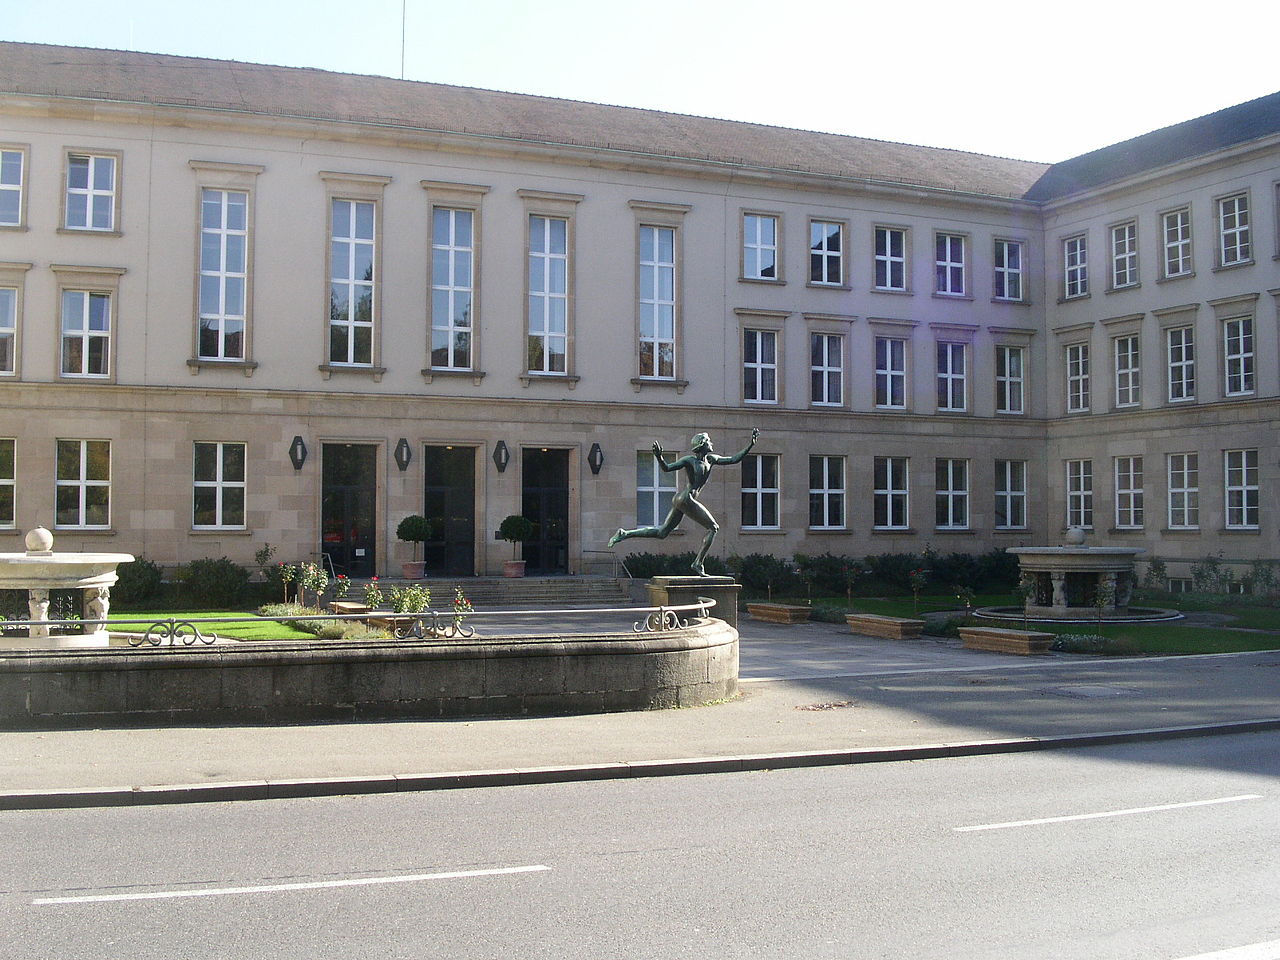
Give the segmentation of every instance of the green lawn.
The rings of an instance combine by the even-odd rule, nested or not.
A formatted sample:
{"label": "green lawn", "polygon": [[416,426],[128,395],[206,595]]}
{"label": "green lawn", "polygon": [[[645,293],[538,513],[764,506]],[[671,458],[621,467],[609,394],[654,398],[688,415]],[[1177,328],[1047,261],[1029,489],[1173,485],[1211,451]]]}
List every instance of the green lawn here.
{"label": "green lawn", "polygon": [[220,617],[231,617],[242,618],[235,622],[212,624],[193,624],[204,634],[215,633],[221,636],[244,640],[277,640],[314,639],[313,635],[295,629],[284,624],[265,621],[253,614],[242,611],[209,610],[201,611],[123,611],[113,610],[109,615],[108,620],[144,620],[149,622],[124,625],[119,629],[129,632],[143,633],[153,623],[174,619],[179,621]]}

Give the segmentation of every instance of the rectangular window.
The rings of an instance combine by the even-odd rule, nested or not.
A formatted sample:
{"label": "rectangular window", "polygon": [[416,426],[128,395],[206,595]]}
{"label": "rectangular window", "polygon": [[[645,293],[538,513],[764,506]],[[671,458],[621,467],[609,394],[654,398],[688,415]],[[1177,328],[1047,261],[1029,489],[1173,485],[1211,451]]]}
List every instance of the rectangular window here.
{"label": "rectangular window", "polygon": [[779,279],[778,262],[778,217],[755,214],[743,214],[743,275],[744,279],[773,280]]}
{"label": "rectangular window", "polygon": [[640,358],[639,371],[641,377],[674,379],[676,298],[675,269],[675,229],[670,227],[640,225],[640,340],[639,344]]}
{"label": "rectangular window", "polygon": [[875,337],[876,366],[875,377],[875,405],[881,408],[906,409],[905,389],[906,385],[906,340],[884,337]]}
{"label": "rectangular window", "polygon": [[533,373],[563,374],[567,372],[568,276],[568,219],[529,215],[528,370]]}
{"label": "rectangular window", "polygon": [[935,524],[938,529],[967,529],[969,525],[969,476],[968,461],[964,459],[936,459],[935,464]]}
{"label": "rectangular window", "polygon": [[873,463],[873,482],[874,486],[873,521],[875,529],[906,530],[909,526],[908,457],[875,457]]}
{"label": "rectangular window", "polygon": [[935,238],[935,267],[936,293],[948,295],[965,295],[967,291],[965,268],[965,237],[961,235],[937,234]]}
{"label": "rectangular window", "polygon": [[1024,388],[1024,351],[1022,347],[1003,345],[996,345],[996,403],[997,413],[1006,414],[1021,414],[1025,412]]}
{"label": "rectangular window", "polygon": [[25,156],[23,150],[0,149],[0,226],[18,226],[22,224]]}
{"label": "rectangular window", "polygon": [[1140,380],[1139,339],[1137,334],[1113,338],[1115,369],[1115,403],[1117,407],[1136,406],[1140,401]]}
{"label": "rectangular window", "polygon": [[243,528],[245,524],[245,443],[195,442],[193,458],[193,526],[197,528]]}
{"label": "rectangular window", "polygon": [[61,339],[61,373],[69,377],[107,377],[109,373],[111,322],[111,297],[106,294],[80,290],[64,290],[62,294]]}
{"label": "rectangular window", "polygon": [[1023,299],[1023,246],[1021,242],[997,239],[994,245],[994,259],[995,265],[993,294],[995,299],[1000,300],[1019,301]]}
{"label": "rectangular window", "polygon": [[897,228],[876,227],[874,231],[874,253],[875,289],[905,291],[907,287],[906,278],[906,230]]}
{"label": "rectangular window", "polygon": [[677,474],[662,471],[651,451],[638,451],[636,455],[636,513],[638,526],[655,526],[662,523],[670,511],[677,487]]}
{"label": "rectangular window", "polygon": [[111,156],[69,154],[67,158],[67,172],[64,228],[79,229],[109,232],[116,230],[117,167],[117,157]]}
{"label": "rectangular window", "polygon": [[1259,497],[1258,449],[1241,449],[1224,451],[1226,507],[1226,529],[1257,529],[1260,523]]}
{"label": "rectangular window", "polygon": [[937,407],[940,411],[959,412],[967,409],[967,347],[966,343],[940,342],[936,344]]}
{"label": "rectangular window", "polygon": [[779,486],[779,457],[775,455],[747,455],[742,462],[741,505],[742,529],[778,529],[780,525],[779,514],[780,491]]}
{"label": "rectangular window", "polygon": [[1193,400],[1196,394],[1194,331],[1192,327],[1170,328],[1166,333],[1168,364],[1168,398],[1171,402]]}
{"label": "rectangular window", "polygon": [[996,529],[1022,529],[1026,527],[1026,462],[998,460],[995,463],[995,505],[994,510]]}
{"label": "rectangular window", "polygon": [[1168,455],[1168,528],[1173,529],[1195,529],[1199,527],[1198,453],[1180,453]]}
{"label": "rectangular window", "polygon": [[111,461],[110,442],[98,440],[56,440],[56,499],[55,522],[59,528],[103,529],[110,526],[110,493]]}
{"label": "rectangular window", "polygon": [[1138,529],[1144,525],[1143,457],[1116,457],[1115,462],[1115,524],[1117,529]]}
{"label": "rectangular window", "polygon": [[372,365],[375,316],[376,254],[376,202],[334,199],[331,203],[331,276],[330,280],[329,363],[337,365]]}
{"label": "rectangular window", "polygon": [[743,398],[747,403],[777,403],[777,335],[776,331],[745,329],[744,333],[743,350]]}
{"label": "rectangular window", "polygon": [[1068,527],[1077,527],[1088,529],[1093,528],[1093,511],[1092,460],[1067,460],[1066,464],[1067,480],[1067,511],[1066,522]]}
{"label": "rectangular window", "polygon": [[215,360],[245,360],[245,342],[248,246],[248,193],[216,189],[201,189],[198,358]]}
{"label": "rectangular window", "polygon": [[1067,405],[1068,412],[1081,412],[1088,411],[1090,407],[1089,345],[1085,343],[1069,344],[1066,348]]}
{"label": "rectangular window", "polygon": [[1064,299],[1088,295],[1087,241],[1084,235],[1063,240],[1064,284]]}
{"label": "rectangular window", "polygon": [[15,525],[16,475],[15,463],[16,457],[16,440],[11,439],[0,439],[0,529],[13,529]]}
{"label": "rectangular window", "polygon": [[1247,194],[1240,194],[1218,200],[1217,204],[1220,242],[1219,251],[1220,265],[1225,266],[1248,262],[1252,259],[1250,232],[1250,220]]}
{"label": "rectangular window", "polygon": [[1255,366],[1253,320],[1250,316],[1225,320],[1224,325],[1225,392],[1227,396],[1244,395],[1253,393],[1255,388],[1254,378]]}
{"label": "rectangular window", "polygon": [[16,372],[17,311],[18,289],[13,287],[0,287],[0,376],[10,376]]}
{"label": "rectangular window", "polygon": [[1131,222],[1111,228],[1111,242],[1112,288],[1120,288],[1138,284],[1138,262],[1137,229],[1136,223]]}
{"label": "rectangular window", "polygon": [[1162,214],[1163,254],[1164,277],[1169,278],[1187,275],[1192,272],[1192,254],[1191,221],[1189,209],[1185,208]]}
{"label": "rectangular window", "polygon": [[454,370],[472,370],[472,337],[475,321],[473,314],[475,262],[474,225],[474,210],[433,207],[432,220],[431,364],[433,369]]}
{"label": "rectangular window", "polygon": [[837,530],[845,528],[845,458],[841,456],[809,456],[809,527],[816,530]]}
{"label": "rectangular window", "polygon": [[822,406],[840,406],[843,402],[843,369],[844,337],[839,335],[816,333],[811,333],[811,404]]}
{"label": "rectangular window", "polygon": [[844,282],[843,271],[843,237],[844,227],[842,223],[823,221],[810,221],[810,283],[840,287]]}
{"label": "rectangular window", "polygon": [[1194,589],[1194,580],[1191,578],[1171,578],[1167,578],[1167,588],[1170,593],[1191,593]]}

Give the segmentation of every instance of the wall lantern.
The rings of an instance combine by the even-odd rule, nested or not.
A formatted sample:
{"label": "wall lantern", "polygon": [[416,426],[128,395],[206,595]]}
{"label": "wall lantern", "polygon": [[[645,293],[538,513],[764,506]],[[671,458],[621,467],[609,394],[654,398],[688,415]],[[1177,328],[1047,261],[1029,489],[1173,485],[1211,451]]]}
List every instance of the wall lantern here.
{"label": "wall lantern", "polygon": [[394,450],[394,459],[400,471],[404,472],[410,464],[412,459],[412,453],[408,441],[404,438],[400,438]]}
{"label": "wall lantern", "polygon": [[598,443],[593,443],[588,454],[587,460],[593,475],[598,475],[604,463],[604,455],[600,446]]}
{"label": "wall lantern", "polygon": [[510,453],[504,441],[500,440],[496,444],[492,455],[492,459],[499,473],[503,473],[507,467],[511,458]]}
{"label": "wall lantern", "polygon": [[301,470],[306,460],[308,451],[306,446],[301,436],[295,436],[289,448],[288,454],[295,470]]}

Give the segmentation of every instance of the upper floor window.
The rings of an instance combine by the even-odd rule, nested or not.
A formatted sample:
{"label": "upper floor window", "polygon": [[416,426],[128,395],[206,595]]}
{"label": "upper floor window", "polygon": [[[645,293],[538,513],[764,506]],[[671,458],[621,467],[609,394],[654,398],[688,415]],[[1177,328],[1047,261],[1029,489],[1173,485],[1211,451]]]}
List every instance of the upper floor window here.
{"label": "upper floor window", "polygon": [[747,213],[743,215],[743,275],[744,279],[773,280],[780,279],[778,259],[778,220],[777,216]]}
{"label": "upper floor window", "polygon": [[1092,460],[1066,460],[1067,484],[1067,511],[1066,522],[1068,527],[1078,527],[1088,529],[1093,528],[1093,507]]}
{"label": "upper floor window", "polygon": [[1026,513],[1026,461],[996,460],[995,465],[995,503],[994,507],[995,527],[999,529],[1018,529],[1025,528],[1027,524]]}
{"label": "upper floor window", "polygon": [[997,239],[994,244],[994,260],[995,264],[993,297],[998,300],[1021,301],[1024,297],[1023,258],[1023,243],[1016,241]]}
{"label": "upper floor window", "polygon": [[568,219],[534,214],[529,216],[528,313],[528,347],[527,368],[531,373],[565,374],[567,369],[568,327],[569,223]]}
{"label": "upper floor window", "polygon": [[777,376],[778,363],[777,352],[777,332],[772,330],[745,329],[743,344],[743,399],[749,403],[778,403]]}
{"label": "upper floor window", "polygon": [[671,379],[675,377],[676,317],[675,249],[676,231],[672,227],[640,225],[640,337],[639,341],[640,359],[639,371],[641,377]]}
{"label": "upper floor window", "polygon": [[940,411],[961,412],[967,409],[967,347],[966,343],[940,342],[936,344],[937,378],[937,406]]}
{"label": "upper floor window", "polygon": [[1243,193],[1218,200],[1217,205],[1219,232],[1219,264],[1225,266],[1248,262],[1252,260],[1248,195]]}
{"label": "upper floor window", "polygon": [[636,513],[638,526],[655,526],[663,522],[670,511],[677,487],[677,474],[662,471],[651,451],[639,451],[636,456],[637,479],[636,484]]}
{"label": "upper floor window", "polygon": [[110,527],[111,442],[103,440],[60,440],[56,442],[55,524],[62,528],[103,529]]}
{"label": "upper floor window", "polygon": [[11,376],[16,373],[17,317],[18,291],[16,287],[0,286],[0,376]]}
{"label": "upper floor window", "polygon": [[0,439],[0,529],[11,529],[15,527],[16,480],[15,460],[16,441],[12,438]]}
{"label": "upper floor window", "polygon": [[873,481],[874,489],[873,512],[873,524],[876,529],[887,529],[904,530],[909,528],[909,498],[908,457],[875,457],[873,461]]}
{"label": "upper floor window", "polygon": [[1189,326],[1167,329],[1166,340],[1168,364],[1168,398],[1171,402],[1193,400],[1196,394],[1194,329]]}
{"label": "upper floor window", "polygon": [[1259,498],[1258,449],[1239,449],[1224,451],[1226,507],[1225,527],[1229,529],[1257,529],[1260,523]]}
{"label": "upper floor window", "polygon": [[1162,214],[1163,260],[1164,277],[1169,278],[1186,275],[1192,272],[1192,240],[1190,211],[1187,207]]}
{"label": "upper floor window", "polygon": [[67,156],[64,228],[111,232],[116,231],[118,191],[118,158],[113,155],[72,154]]}
{"label": "upper floor window", "polygon": [[201,189],[198,358],[214,360],[245,360],[245,340],[247,297],[249,228],[248,213],[249,198],[247,192],[216,189]]}
{"label": "upper floor window", "polygon": [[1135,221],[1115,226],[1111,230],[1111,263],[1112,269],[1111,284],[1113,288],[1121,288],[1138,284],[1138,265],[1137,226]]}
{"label": "upper floor window", "polygon": [[1127,335],[1113,338],[1115,366],[1115,403],[1117,407],[1134,406],[1140,403],[1140,384],[1139,339],[1137,335]]}
{"label": "upper floor window", "polygon": [[25,150],[2,148],[0,152],[0,227],[9,226],[20,226],[23,221],[25,175]]}
{"label": "upper floor window", "polygon": [[907,341],[899,338],[875,337],[875,406],[883,408],[906,409],[906,351]]}
{"label": "upper floor window", "polygon": [[472,370],[472,337],[475,321],[473,314],[475,262],[474,210],[435,206],[432,212],[431,367],[449,370]]}
{"label": "upper floor window", "polygon": [[1020,414],[1025,412],[1024,381],[1024,351],[1022,347],[1006,345],[996,345],[996,412],[1004,414]]}
{"label": "upper floor window", "polygon": [[1144,524],[1143,458],[1139,456],[1115,457],[1115,490],[1116,494],[1115,511],[1115,522],[1117,529],[1140,529]]}
{"label": "upper floor window", "polygon": [[243,528],[245,524],[245,443],[195,442],[193,452],[193,526],[197,528]]}
{"label": "upper floor window", "polygon": [[843,367],[844,337],[836,334],[811,333],[811,368],[810,372],[811,404],[825,406],[840,406],[843,402]]}
{"label": "upper floor window", "polygon": [[821,456],[809,456],[809,527],[816,530],[837,530],[845,528],[845,458],[841,456]]}
{"label": "upper floor window", "polygon": [[810,221],[810,283],[840,287],[844,282],[844,225],[838,222],[822,221]]}
{"label": "upper floor window", "polygon": [[936,292],[940,294],[953,295],[963,295],[967,293],[965,254],[965,237],[961,235],[945,234],[937,234],[935,238],[935,268]]}
{"label": "upper floor window", "polygon": [[1066,348],[1067,408],[1068,412],[1086,412],[1090,406],[1089,344],[1085,343],[1069,344]]}
{"label": "upper floor window", "polygon": [[741,521],[743,529],[778,529],[780,525],[779,510],[780,495],[779,480],[779,456],[766,454],[748,454],[742,461],[741,503],[742,507]]}
{"label": "upper floor window", "polygon": [[935,464],[935,524],[938,529],[967,529],[969,525],[969,465],[966,459],[936,459]]}
{"label": "upper floor window", "polygon": [[1199,527],[1199,510],[1198,453],[1179,453],[1168,455],[1168,526],[1172,529],[1194,529]]}
{"label": "upper floor window", "polygon": [[874,231],[874,249],[875,289],[905,291],[907,287],[906,259],[907,231],[901,228],[876,227]]}
{"label": "upper floor window", "polygon": [[333,199],[331,203],[330,302],[328,362],[337,365],[372,365],[374,352],[375,297],[378,278],[376,272],[377,254],[376,229],[377,203],[370,201]]}
{"label": "upper floor window", "polygon": [[1253,317],[1240,317],[1226,320],[1223,324],[1224,342],[1225,391],[1226,396],[1246,395],[1253,393],[1255,388],[1255,363]]}
{"label": "upper floor window", "polygon": [[63,290],[61,317],[61,373],[69,377],[108,377],[110,372],[109,367],[111,330],[111,298],[110,294],[81,290]]}
{"label": "upper floor window", "polygon": [[1088,282],[1087,241],[1085,235],[1081,235],[1063,240],[1064,288],[1064,298],[1072,298],[1086,295],[1089,291]]}

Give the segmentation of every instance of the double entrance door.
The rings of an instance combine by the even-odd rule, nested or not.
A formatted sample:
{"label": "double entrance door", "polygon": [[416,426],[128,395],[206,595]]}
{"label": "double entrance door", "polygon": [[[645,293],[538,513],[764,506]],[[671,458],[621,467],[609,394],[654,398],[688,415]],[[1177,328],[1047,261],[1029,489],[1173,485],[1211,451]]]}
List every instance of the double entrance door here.
{"label": "double entrance door", "polygon": [[322,467],[321,548],[333,572],[354,577],[368,577],[376,573],[376,505],[378,446],[371,444],[324,443],[321,452]]}
{"label": "double entrance door", "polygon": [[522,454],[522,514],[536,524],[534,538],[522,545],[527,575],[542,576],[564,574],[569,571],[569,450],[525,448]]}

